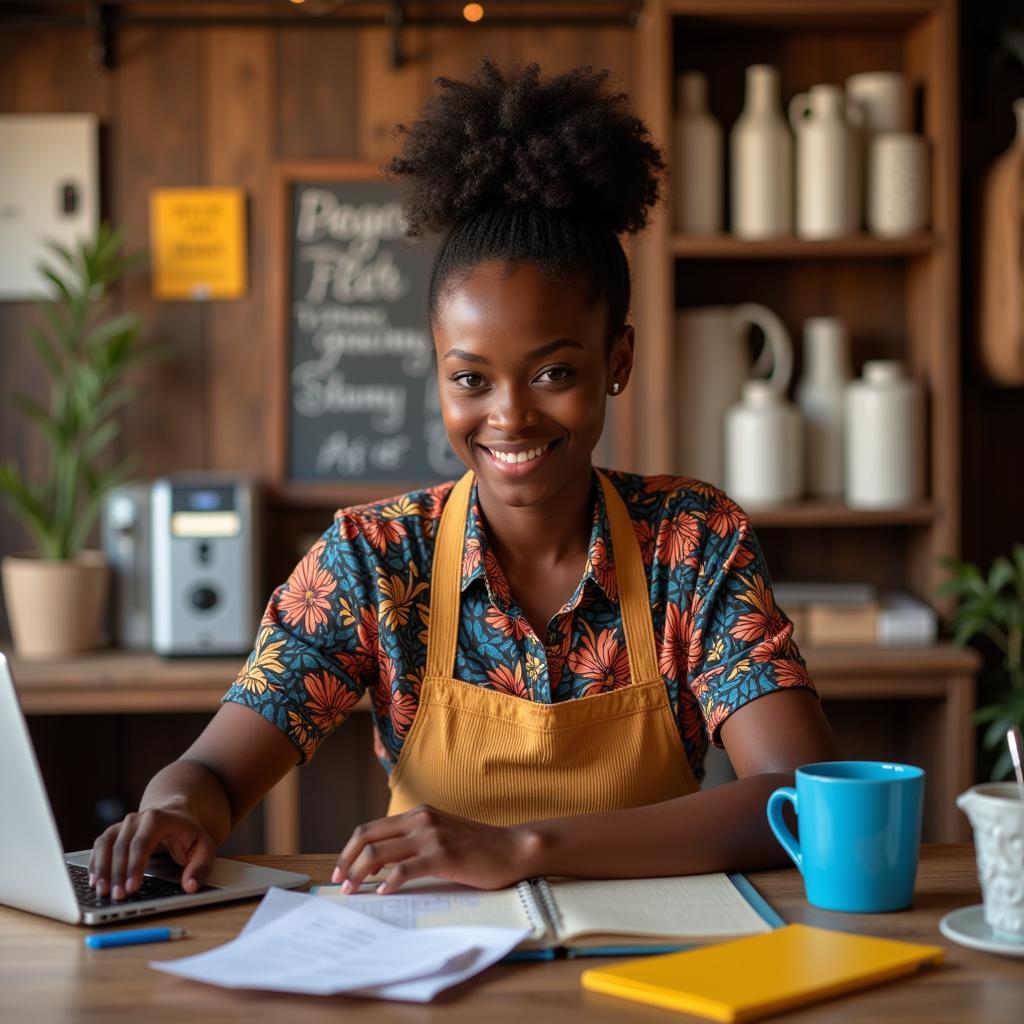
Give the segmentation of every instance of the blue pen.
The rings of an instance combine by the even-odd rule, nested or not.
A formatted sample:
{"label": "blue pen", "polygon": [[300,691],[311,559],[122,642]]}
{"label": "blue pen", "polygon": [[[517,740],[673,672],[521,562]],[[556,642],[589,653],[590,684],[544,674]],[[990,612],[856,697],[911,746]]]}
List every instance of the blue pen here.
{"label": "blue pen", "polygon": [[90,935],[85,937],[84,941],[87,948],[100,949],[173,940],[182,938],[187,934],[183,928],[158,928],[142,929]]}

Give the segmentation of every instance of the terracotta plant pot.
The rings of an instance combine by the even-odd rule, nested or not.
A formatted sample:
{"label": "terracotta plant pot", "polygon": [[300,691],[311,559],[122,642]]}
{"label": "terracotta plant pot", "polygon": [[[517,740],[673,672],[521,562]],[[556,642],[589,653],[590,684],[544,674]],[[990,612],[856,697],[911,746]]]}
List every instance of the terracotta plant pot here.
{"label": "terracotta plant pot", "polygon": [[4,557],[2,561],[2,584],[16,652],[24,660],[47,660],[66,656],[96,647],[105,606],[108,581],[108,567],[102,552],[85,550],[76,559],[65,561],[46,560],[30,553],[20,553]]}

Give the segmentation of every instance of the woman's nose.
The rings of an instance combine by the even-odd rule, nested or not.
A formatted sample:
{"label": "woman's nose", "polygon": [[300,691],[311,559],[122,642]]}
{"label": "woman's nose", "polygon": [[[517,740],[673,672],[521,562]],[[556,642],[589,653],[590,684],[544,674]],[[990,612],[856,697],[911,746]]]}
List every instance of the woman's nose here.
{"label": "woman's nose", "polygon": [[531,400],[529,390],[513,385],[504,388],[496,389],[494,393],[494,400],[488,411],[487,421],[489,427],[506,435],[513,436],[536,424],[538,417]]}

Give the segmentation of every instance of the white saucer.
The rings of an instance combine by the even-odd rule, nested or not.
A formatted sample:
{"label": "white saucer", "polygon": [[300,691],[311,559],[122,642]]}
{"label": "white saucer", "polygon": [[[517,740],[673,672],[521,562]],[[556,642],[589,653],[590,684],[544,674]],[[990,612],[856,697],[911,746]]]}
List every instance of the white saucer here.
{"label": "white saucer", "polygon": [[984,918],[983,905],[979,904],[958,909],[947,914],[939,921],[939,928],[942,934],[953,941],[968,947],[993,953],[1024,958],[1024,942],[1003,938],[995,934]]}

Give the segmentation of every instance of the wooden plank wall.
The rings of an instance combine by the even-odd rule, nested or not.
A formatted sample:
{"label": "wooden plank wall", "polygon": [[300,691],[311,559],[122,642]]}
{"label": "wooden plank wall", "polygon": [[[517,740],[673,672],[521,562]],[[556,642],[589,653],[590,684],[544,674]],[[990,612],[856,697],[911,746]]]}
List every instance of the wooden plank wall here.
{"label": "wooden plank wall", "polygon": [[[148,273],[136,272],[120,289],[119,304],[144,316],[147,335],[168,347],[170,358],[139,376],[145,395],[128,409],[122,445],[137,457],[140,478],[184,469],[259,470],[266,469],[269,329],[266,312],[267,283],[278,267],[268,248],[270,171],[276,160],[356,157],[383,161],[393,150],[392,126],[412,116],[429,94],[436,75],[466,76],[487,53],[504,62],[538,61],[545,71],[585,63],[609,68],[622,89],[630,87],[632,34],[627,28],[456,28],[407,30],[403,41],[408,63],[396,72],[389,66],[387,30],[331,28],[135,28],[119,34],[117,68],[103,73],[90,62],[91,36],[85,29],[6,26],[0,36],[0,112],[95,111],[102,120],[103,215],[125,228],[132,247],[147,245],[149,191],[160,186],[241,185],[249,195],[250,291],[244,300],[206,304],[157,302],[150,295]],[[0,303],[0,389],[42,394],[45,383],[25,334],[35,314],[29,304]],[[7,400],[0,403],[0,460],[12,456],[32,472],[44,456],[39,442]],[[6,510],[0,510],[0,554],[27,547],[27,537]],[[7,633],[0,611],[0,636]]]}

